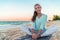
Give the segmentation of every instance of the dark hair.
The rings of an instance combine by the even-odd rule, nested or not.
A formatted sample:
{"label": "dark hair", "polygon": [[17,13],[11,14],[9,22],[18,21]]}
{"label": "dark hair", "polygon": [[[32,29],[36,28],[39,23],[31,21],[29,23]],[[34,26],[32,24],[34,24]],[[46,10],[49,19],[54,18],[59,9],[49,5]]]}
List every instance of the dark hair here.
{"label": "dark hair", "polygon": [[33,6],[38,6],[36,5],[42,6],[38,4],[36,4]]}
{"label": "dark hair", "polygon": [[[32,22],[34,22],[36,20],[37,12],[35,10],[32,18]],[[39,5],[40,6],[39,4],[35,4],[34,6],[35,6]]]}
{"label": "dark hair", "polygon": [[36,19],[37,13],[38,12],[34,11],[34,16],[33,14],[32,21],[34,22]]}

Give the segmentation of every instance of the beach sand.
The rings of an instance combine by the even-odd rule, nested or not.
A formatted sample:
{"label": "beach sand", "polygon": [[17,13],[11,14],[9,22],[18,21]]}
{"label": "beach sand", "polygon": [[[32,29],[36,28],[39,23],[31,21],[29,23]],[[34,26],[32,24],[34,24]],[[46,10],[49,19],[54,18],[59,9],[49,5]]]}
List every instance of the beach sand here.
{"label": "beach sand", "polygon": [[[2,36],[5,37],[1,39],[0,37],[0,40],[6,39],[7,40],[7,39],[10,40],[14,40],[27,34],[25,33],[21,30],[20,29],[19,27],[15,28],[4,30],[6,31],[1,33],[0,31],[0,35],[4,35]],[[55,25],[59,26],[60,29],[60,22],[60,21],[48,21],[46,24],[46,28],[49,28],[50,25]],[[59,28],[58,31],[52,35],[51,39],[49,40],[60,40],[60,30]],[[2,34],[2,33],[3,33],[4,34]]]}

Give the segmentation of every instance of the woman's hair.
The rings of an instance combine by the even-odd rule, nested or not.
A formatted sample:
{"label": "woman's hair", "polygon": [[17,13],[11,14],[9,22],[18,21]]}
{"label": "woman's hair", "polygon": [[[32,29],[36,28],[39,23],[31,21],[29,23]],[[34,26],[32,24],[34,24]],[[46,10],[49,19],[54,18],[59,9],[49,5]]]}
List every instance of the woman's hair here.
{"label": "woman's hair", "polygon": [[[37,12],[35,10],[32,18],[32,22],[34,22],[36,20]],[[35,6],[39,5],[40,6],[39,4],[35,4],[34,6]]]}
{"label": "woman's hair", "polygon": [[36,19],[37,13],[35,10],[32,18],[33,23]]}

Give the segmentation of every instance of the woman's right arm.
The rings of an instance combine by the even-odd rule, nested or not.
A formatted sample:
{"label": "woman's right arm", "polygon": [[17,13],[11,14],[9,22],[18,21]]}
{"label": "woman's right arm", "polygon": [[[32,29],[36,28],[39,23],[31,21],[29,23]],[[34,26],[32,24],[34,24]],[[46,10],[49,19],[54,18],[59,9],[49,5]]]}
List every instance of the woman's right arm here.
{"label": "woman's right arm", "polygon": [[32,36],[32,38],[35,39],[37,38],[36,34],[34,33],[34,29],[31,30]]}
{"label": "woman's right arm", "polygon": [[34,32],[35,23],[33,22],[31,22],[32,26],[31,32],[32,34],[32,38],[35,39],[37,38],[36,34]]}
{"label": "woman's right arm", "polygon": [[31,33],[34,34],[34,29],[31,29]]}

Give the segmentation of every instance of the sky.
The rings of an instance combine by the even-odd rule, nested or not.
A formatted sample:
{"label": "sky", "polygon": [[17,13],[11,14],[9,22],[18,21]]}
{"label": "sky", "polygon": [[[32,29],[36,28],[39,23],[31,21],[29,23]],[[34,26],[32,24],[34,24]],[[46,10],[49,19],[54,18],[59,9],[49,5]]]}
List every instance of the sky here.
{"label": "sky", "polygon": [[54,14],[55,15],[60,15],[60,0],[0,0],[0,21],[3,20],[29,20],[27,19],[31,20],[30,19],[33,15],[34,9],[34,5],[37,3],[41,5],[42,7],[42,13],[46,14],[48,16],[48,20],[52,20]]}

